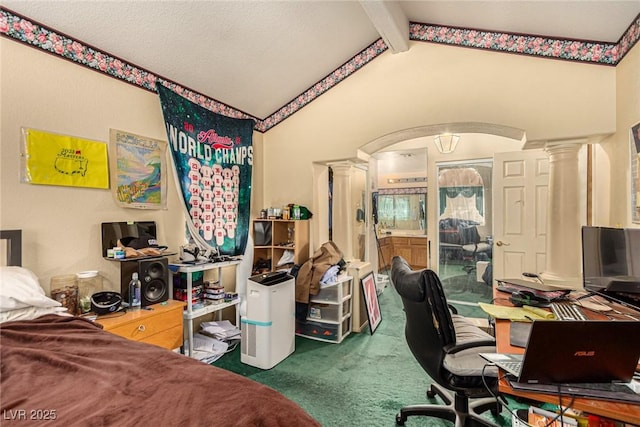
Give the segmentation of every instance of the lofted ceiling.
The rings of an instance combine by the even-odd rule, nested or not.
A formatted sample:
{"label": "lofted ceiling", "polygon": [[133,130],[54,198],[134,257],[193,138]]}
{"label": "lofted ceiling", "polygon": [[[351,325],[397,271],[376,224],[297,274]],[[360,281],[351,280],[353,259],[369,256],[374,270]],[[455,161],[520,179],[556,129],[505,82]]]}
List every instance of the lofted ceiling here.
{"label": "lofted ceiling", "polygon": [[410,48],[408,36],[409,22],[569,39],[616,43],[640,13],[640,0],[502,1],[257,1],[193,1],[17,0],[2,0],[2,6],[31,20],[161,76],[250,115],[262,119],[272,114],[349,60],[381,37],[395,54]]}

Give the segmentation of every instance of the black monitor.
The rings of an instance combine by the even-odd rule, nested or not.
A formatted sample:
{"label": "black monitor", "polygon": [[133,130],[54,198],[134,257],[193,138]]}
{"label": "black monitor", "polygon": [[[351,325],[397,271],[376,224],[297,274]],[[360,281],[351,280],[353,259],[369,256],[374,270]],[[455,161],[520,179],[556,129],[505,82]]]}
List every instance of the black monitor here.
{"label": "black monitor", "polygon": [[640,228],[621,228],[590,226],[583,226],[582,231],[583,275],[584,288],[589,291],[602,292],[629,302],[635,305],[640,305]]}
{"label": "black monitor", "polygon": [[102,223],[102,256],[107,258],[107,250],[118,246],[118,241],[124,237],[131,237],[138,238],[142,236],[149,236],[157,239],[157,234],[156,223],[153,221],[142,221],[138,222],[134,221],[130,221],[126,222],[110,222]]}

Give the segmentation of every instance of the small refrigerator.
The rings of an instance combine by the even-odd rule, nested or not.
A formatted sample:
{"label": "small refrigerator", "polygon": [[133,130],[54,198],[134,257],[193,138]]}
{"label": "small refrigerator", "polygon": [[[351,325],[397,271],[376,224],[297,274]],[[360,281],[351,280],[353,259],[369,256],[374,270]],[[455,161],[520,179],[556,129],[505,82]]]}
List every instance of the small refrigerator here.
{"label": "small refrigerator", "polygon": [[290,355],[295,349],[295,279],[286,272],[274,272],[253,276],[248,279],[246,294],[246,315],[241,318],[241,362],[262,369],[270,369]]}

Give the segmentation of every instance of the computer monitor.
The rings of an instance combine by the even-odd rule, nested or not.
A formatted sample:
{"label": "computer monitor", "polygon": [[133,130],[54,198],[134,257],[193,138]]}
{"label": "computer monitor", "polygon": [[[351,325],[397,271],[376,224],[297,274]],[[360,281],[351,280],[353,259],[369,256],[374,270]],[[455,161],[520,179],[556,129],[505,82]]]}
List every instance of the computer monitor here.
{"label": "computer monitor", "polygon": [[583,226],[582,231],[583,279],[585,290],[605,293],[631,303],[640,307],[640,228],[621,228],[590,226]]}
{"label": "computer monitor", "polygon": [[118,245],[118,241],[124,237],[133,237],[137,238],[143,236],[157,237],[156,223],[153,221],[142,221],[138,222],[134,221],[129,221],[127,222],[110,222],[102,223],[101,227],[102,231],[102,256],[107,258],[107,250],[113,248]]}

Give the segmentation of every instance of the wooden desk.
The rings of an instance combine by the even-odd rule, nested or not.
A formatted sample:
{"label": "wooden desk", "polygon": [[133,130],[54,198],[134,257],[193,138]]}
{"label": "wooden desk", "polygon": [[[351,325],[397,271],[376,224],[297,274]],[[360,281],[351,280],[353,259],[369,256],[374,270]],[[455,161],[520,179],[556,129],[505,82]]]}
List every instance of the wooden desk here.
{"label": "wooden desk", "polygon": [[[640,426],[640,405],[583,398],[575,398],[571,407],[574,409],[584,411],[588,413],[634,424]],[[524,353],[524,349],[519,347],[510,346],[510,327],[511,323],[509,320],[495,319],[495,331],[497,351],[501,353]],[[558,396],[554,395],[532,392],[515,391],[504,378],[499,380],[499,392],[532,400],[554,404],[559,404]],[[505,305],[511,305],[505,298],[505,293],[497,291],[494,286],[494,298],[500,298],[496,300],[496,304]],[[604,320],[605,316],[589,313],[585,311],[587,315],[595,320],[599,318]],[[571,400],[571,396],[563,396],[562,401],[563,405],[569,404]]]}

